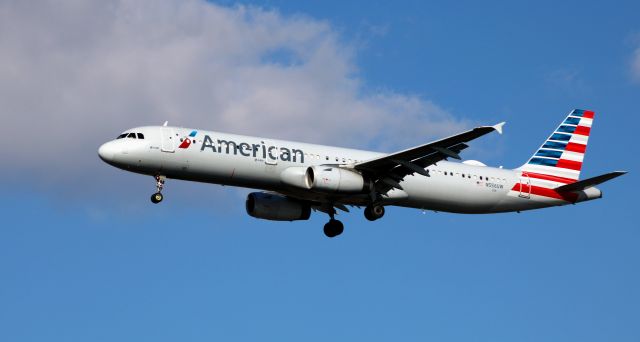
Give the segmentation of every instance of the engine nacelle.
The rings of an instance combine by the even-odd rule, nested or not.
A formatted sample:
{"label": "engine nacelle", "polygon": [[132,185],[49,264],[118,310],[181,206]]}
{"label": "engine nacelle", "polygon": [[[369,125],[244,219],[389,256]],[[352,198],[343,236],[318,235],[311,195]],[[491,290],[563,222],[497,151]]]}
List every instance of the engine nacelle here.
{"label": "engine nacelle", "polygon": [[296,188],[308,190],[311,189],[311,184],[308,177],[306,167],[290,167],[282,171],[280,175],[280,179],[282,183]]}
{"label": "engine nacelle", "polygon": [[360,173],[335,167],[325,166],[313,166],[306,169],[306,182],[310,185],[310,189],[314,191],[328,193],[363,193],[368,192],[371,186],[371,182],[364,179],[364,178]]}
{"label": "engine nacelle", "polygon": [[285,221],[306,220],[310,219],[311,209],[309,205],[279,195],[260,192],[249,193],[246,202],[246,210],[249,215],[255,218],[278,221]]}

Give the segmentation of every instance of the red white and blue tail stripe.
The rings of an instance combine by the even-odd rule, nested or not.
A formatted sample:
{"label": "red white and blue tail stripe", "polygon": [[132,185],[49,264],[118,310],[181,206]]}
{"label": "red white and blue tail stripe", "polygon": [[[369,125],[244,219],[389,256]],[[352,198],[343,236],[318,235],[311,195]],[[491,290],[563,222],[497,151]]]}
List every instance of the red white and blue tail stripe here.
{"label": "red white and blue tail stripe", "polygon": [[531,178],[543,179],[559,183],[571,183],[577,181],[579,178],[594,117],[594,112],[589,110],[574,109],[553,133],[520,170],[524,172]]}

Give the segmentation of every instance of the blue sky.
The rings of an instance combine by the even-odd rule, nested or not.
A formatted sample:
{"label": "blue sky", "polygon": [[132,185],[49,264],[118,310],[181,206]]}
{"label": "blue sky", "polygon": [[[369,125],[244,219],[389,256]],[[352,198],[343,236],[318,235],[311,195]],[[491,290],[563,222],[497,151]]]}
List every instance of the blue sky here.
{"label": "blue sky", "polygon": [[[416,340],[465,341],[638,341],[640,337],[640,231],[635,216],[638,160],[635,156],[640,86],[640,29],[637,19],[640,5],[634,2],[453,3],[427,4],[418,1],[301,3],[296,1],[186,3],[167,1],[167,5],[153,6],[156,2],[108,2],[108,11],[93,5],[44,3],[37,7],[21,4],[0,4],[0,97],[9,133],[2,138],[4,167],[0,203],[3,221],[0,231],[0,341],[280,340],[287,341]],[[631,173],[602,186],[604,199],[578,205],[516,214],[470,216],[390,208],[384,219],[370,223],[357,211],[340,217],[347,227],[343,235],[330,241],[321,234],[326,215],[315,214],[309,222],[281,223],[256,220],[244,214],[245,191],[169,180],[162,205],[154,206],[147,200],[154,188],[152,179],[116,170],[97,160],[96,147],[128,127],[171,120],[178,125],[389,150],[421,143],[463,127],[507,121],[504,135],[486,137],[464,154],[491,165],[520,166],[572,108],[594,109],[596,116],[582,177],[616,170],[627,170]],[[364,129],[339,127],[339,119]],[[224,49],[206,50],[226,39]],[[267,88],[271,99],[259,97]],[[306,108],[300,97],[315,105]],[[36,131],[35,140],[24,132]]]}

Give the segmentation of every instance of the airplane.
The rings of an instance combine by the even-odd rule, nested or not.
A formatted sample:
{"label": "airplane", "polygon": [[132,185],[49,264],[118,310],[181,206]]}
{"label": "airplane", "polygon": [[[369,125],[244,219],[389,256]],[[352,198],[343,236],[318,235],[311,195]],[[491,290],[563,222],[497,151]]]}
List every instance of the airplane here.
{"label": "airplane", "polygon": [[150,197],[153,203],[160,203],[164,197],[162,192],[167,178],[258,189],[247,196],[245,207],[250,216],[260,219],[283,221],[308,220],[312,211],[327,213],[330,219],[324,226],[324,234],[331,239],[341,234],[345,227],[336,217],[338,210],[349,213],[349,207],[364,208],[364,217],[372,222],[385,216],[385,206],[399,206],[431,211],[472,214],[514,212],[571,204],[601,198],[603,193],[595,186],[622,175],[626,171],[615,171],[579,181],[583,160],[594,117],[594,111],[574,109],[559,125],[525,164],[515,169],[494,168],[474,160],[453,163],[449,159],[461,160],[460,152],[467,148],[469,142],[494,131],[502,134],[503,122],[493,126],[481,126],[462,133],[390,154],[360,150],[167,126],[151,126],[128,129],[116,138],[101,145],[98,150],[99,157],[105,162],[120,169],[154,177],[157,191]]}

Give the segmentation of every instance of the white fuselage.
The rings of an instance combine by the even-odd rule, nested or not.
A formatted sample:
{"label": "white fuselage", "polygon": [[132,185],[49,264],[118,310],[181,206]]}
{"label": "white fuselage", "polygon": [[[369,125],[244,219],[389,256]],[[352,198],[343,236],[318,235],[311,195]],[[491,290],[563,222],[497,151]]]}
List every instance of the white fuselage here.
{"label": "white fuselage", "polygon": [[[317,165],[340,165],[344,167],[383,156],[383,153],[215,132],[172,127],[149,126],[132,129],[127,132],[140,132],[145,139],[124,138],[111,141],[101,147],[99,153],[101,158],[108,163],[125,170],[148,175],[163,175],[170,178],[274,191],[300,200],[337,203],[348,205],[367,205],[367,195],[357,196],[314,192],[289,186],[282,183],[281,175],[284,170],[293,167],[307,167]],[[429,171],[430,177],[418,174],[407,176],[400,184],[403,190],[393,189],[382,198],[384,204],[438,211],[465,213],[490,213],[533,209],[571,203],[566,200],[533,194],[530,187],[521,184],[530,184],[526,173],[516,170],[488,167],[476,162],[464,163],[442,161],[425,168]],[[577,202],[601,197],[601,192],[594,187],[578,193]],[[555,187],[563,184],[548,184]],[[189,139],[190,143],[186,144],[184,139]]]}

